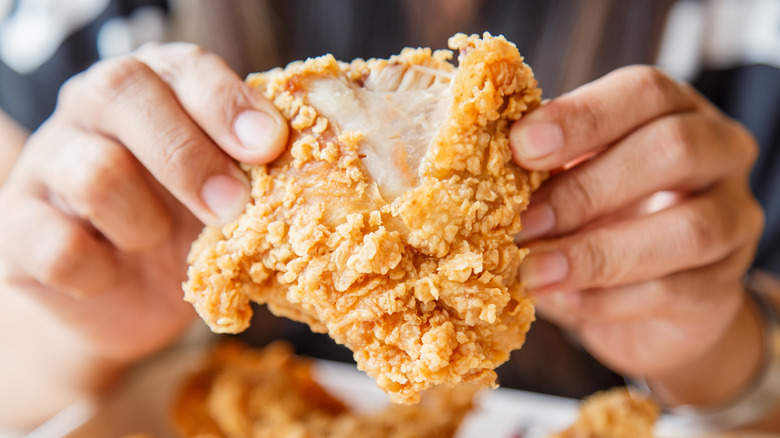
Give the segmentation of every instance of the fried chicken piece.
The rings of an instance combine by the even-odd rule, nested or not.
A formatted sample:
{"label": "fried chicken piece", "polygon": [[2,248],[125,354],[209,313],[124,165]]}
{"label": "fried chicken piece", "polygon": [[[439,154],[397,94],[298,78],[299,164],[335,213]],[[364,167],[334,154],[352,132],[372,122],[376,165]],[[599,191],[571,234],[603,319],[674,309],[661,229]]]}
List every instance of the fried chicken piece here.
{"label": "fried chicken piece", "polygon": [[652,438],[654,426],[661,412],[658,406],[651,398],[632,393],[626,388],[613,388],[613,389],[596,393],[586,398],[580,406],[580,412],[577,421],[569,428],[552,436],[550,438]]}
{"label": "fried chicken piece", "polygon": [[476,387],[438,388],[425,394],[422,403],[416,406],[393,405],[376,413],[362,414],[351,411],[340,401],[329,394],[312,379],[309,360],[292,356],[290,346],[278,341],[262,350],[253,350],[236,343],[226,343],[216,347],[204,369],[190,378],[182,388],[173,406],[173,422],[181,437],[222,438],[260,438],[283,437],[318,438],[357,436],[372,438],[401,438],[452,437],[471,406]]}
{"label": "fried chicken piece", "polygon": [[267,304],[273,313],[307,323],[315,332],[324,332],[353,351],[359,368],[373,377],[394,403],[417,403],[420,391],[436,385],[469,382],[495,386],[495,368],[508,359],[510,351],[521,348],[535,313],[517,273],[527,250],[516,247],[513,238],[521,229],[519,215],[545,175],[526,172],[512,163],[508,139],[509,124],[540,104],[541,93],[531,71],[513,44],[500,37],[458,35],[449,39],[450,48],[459,51],[459,68],[448,62],[453,52],[408,48],[388,60],[356,60],[347,65],[327,55],[248,77],[248,82],[270,99],[290,122],[291,132],[289,150],[271,165],[244,166],[252,185],[252,200],[239,220],[220,229],[206,227],[191,249],[185,296],[214,332],[242,332],[251,321],[250,301]]}

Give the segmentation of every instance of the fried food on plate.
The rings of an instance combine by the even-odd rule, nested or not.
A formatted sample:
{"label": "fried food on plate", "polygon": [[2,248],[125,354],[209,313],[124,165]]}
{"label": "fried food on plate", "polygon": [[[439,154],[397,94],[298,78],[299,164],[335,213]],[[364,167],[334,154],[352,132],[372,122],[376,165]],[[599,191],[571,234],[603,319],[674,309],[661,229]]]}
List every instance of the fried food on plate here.
{"label": "fried food on plate", "polygon": [[273,313],[305,323],[351,349],[359,368],[369,373],[396,403],[416,403],[420,392],[434,385],[468,382],[495,385],[495,368],[508,359],[510,351],[521,347],[535,314],[517,273],[527,250],[516,247],[513,238],[521,229],[519,214],[544,175],[526,172],[512,163],[507,133],[512,122],[539,105],[541,93],[531,71],[513,44],[500,37],[458,35],[449,39],[450,48],[459,51],[458,68],[449,62],[453,52],[408,48],[387,60],[337,62],[330,54],[249,77],[248,82],[265,94],[291,123],[290,144],[285,154],[271,165],[244,166],[252,185],[252,199],[240,219],[220,229],[206,227],[191,249],[185,296],[214,332],[239,333],[251,323],[250,301],[267,304]]}
{"label": "fried food on plate", "polygon": [[626,388],[613,388],[613,389],[596,393],[586,398],[580,406],[580,412],[577,421],[568,429],[552,436],[552,438],[653,438],[653,429],[660,413],[658,405],[651,398],[641,395],[632,393]]}
{"label": "fried food on plate", "polygon": [[182,388],[173,407],[173,420],[176,430],[182,437],[237,438],[296,437],[307,438],[349,437],[384,438],[405,438],[452,437],[469,409],[476,387],[438,388],[425,394],[420,404],[415,406],[391,405],[383,410],[372,413],[359,413],[352,410],[324,390],[311,376],[311,361],[293,356],[290,347],[283,343],[275,343],[262,350],[253,350],[236,343],[225,343],[215,349],[203,370],[191,377]]}

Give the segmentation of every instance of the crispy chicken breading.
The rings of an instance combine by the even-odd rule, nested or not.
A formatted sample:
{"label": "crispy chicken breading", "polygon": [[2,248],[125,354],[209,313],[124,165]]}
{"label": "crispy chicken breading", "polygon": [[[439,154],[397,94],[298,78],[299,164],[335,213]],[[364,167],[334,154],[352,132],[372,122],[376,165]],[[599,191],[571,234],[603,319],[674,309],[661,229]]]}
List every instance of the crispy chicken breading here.
{"label": "crispy chicken breading", "polygon": [[651,399],[637,394],[633,394],[626,388],[613,388],[613,389],[596,393],[586,398],[580,406],[580,412],[577,421],[569,428],[559,433],[552,435],[551,438],[652,438],[654,426],[660,414],[659,406]]}
{"label": "crispy chicken breading", "polygon": [[261,350],[253,350],[236,343],[226,343],[218,346],[212,353],[204,369],[191,377],[184,385],[174,403],[172,414],[174,426],[182,438],[266,438],[285,437],[318,438],[357,436],[368,438],[419,438],[452,437],[471,406],[476,387],[438,388],[425,394],[421,403],[415,406],[392,405],[378,412],[368,413],[354,412],[324,390],[311,376],[311,361],[293,356],[289,344],[275,343]]}
{"label": "crispy chicken breading", "polygon": [[531,71],[513,44],[500,37],[456,35],[449,40],[450,48],[459,51],[459,67],[450,64],[451,50],[407,49],[387,60],[340,62],[327,55],[248,77],[249,83],[264,93],[291,123],[290,146],[285,154],[271,165],[244,166],[252,185],[252,200],[239,220],[220,229],[206,228],[191,249],[185,296],[214,332],[236,333],[248,327],[251,315],[250,301],[267,304],[273,313],[307,323],[314,331],[326,333],[352,350],[359,368],[371,375],[396,403],[416,403],[420,392],[434,385],[468,382],[495,385],[495,368],[508,359],[510,351],[521,348],[535,313],[517,273],[527,250],[516,247],[513,238],[521,229],[519,215],[545,175],[524,171],[512,163],[508,139],[509,124],[540,104],[541,93]]}

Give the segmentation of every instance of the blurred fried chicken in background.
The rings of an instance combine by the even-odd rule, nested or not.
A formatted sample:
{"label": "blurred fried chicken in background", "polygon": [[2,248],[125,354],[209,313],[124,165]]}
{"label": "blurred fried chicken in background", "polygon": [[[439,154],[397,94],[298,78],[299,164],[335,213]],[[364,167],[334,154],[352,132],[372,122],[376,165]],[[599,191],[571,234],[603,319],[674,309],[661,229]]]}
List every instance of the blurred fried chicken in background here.
{"label": "blurred fried chicken in background", "polygon": [[277,342],[261,350],[253,350],[236,343],[223,343],[212,352],[205,367],[186,382],[173,406],[173,420],[176,430],[182,438],[256,438],[301,437],[318,438],[358,436],[368,438],[452,438],[469,409],[477,387],[437,388],[425,394],[420,404],[415,406],[392,405],[378,412],[368,413],[354,412],[328,393],[314,381],[311,375],[312,361],[294,356],[289,345]]}
{"label": "blurred fried chicken in background", "polygon": [[314,331],[326,333],[352,350],[359,368],[369,373],[396,403],[417,403],[423,390],[436,385],[469,382],[495,386],[495,368],[507,360],[511,351],[521,347],[535,314],[518,276],[519,266],[527,251],[516,246],[512,238],[521,230],[519,215],[545,175],[526,172],[512,163],[508,139],[509,124],[540,104],[541,93],[531,71],[513,44],[501,37],[457,35],[449,40],[450,48],[459,51],[458,68],[450,63],[452,52],[410,48],[387,60],[337,62],[330,54],[252,76],[247,81],[265,94],[291,123],[289,150],[271,165],[244,166],[252,185],[252,199],[240,219],[220,229],[206,228],[191,249],[185,295],[214,332],[235,333],[246,329],[251,317],[250,301],[267,304],[273,313],[307,323]]}
{"label": "blurred fried chicken in background", "polygon": [[660,409],[656,403],[648,397],[631,393],[627,388],[620,387],[596,393],[584,399],[580,406],[578,419],[571,427],[550,437],[557,438],[652,438],[654,426],[660,415]]}

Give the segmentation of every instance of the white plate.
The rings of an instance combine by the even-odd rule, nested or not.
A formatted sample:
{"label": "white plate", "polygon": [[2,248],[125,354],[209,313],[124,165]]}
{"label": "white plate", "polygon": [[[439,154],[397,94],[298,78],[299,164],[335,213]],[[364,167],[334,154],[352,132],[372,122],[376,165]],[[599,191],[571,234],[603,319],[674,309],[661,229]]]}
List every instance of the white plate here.
{"label": "white plate", "polygon": [[[206,347],[180,347],[166,352],[139,366],[109,397],[99,401],[83,401],[70,407],[27,436],[31,438],[65,437],[72,438],[119,438],[130,433],[146,433],[158,438],[177,438],[169,423],[169,413],[172,400],[183,378],[200,366]],[[485,391],[478,397],[474,411],[469,415],[459,431],[457,438],[539,438],[548,436],[551,432],[565,428],[576,419],[578,402],[574,400],[502,388],[494,391]],[[351,365],[317,360],[314,371],[316,379],[328,390],[356,409],[363,410],[379,409],[388,403],[387,396],[375,385],[373,380]],[[657,436],[669,438],[704,436],[687,431],[680,419],[664,416],[656,429]]]}

